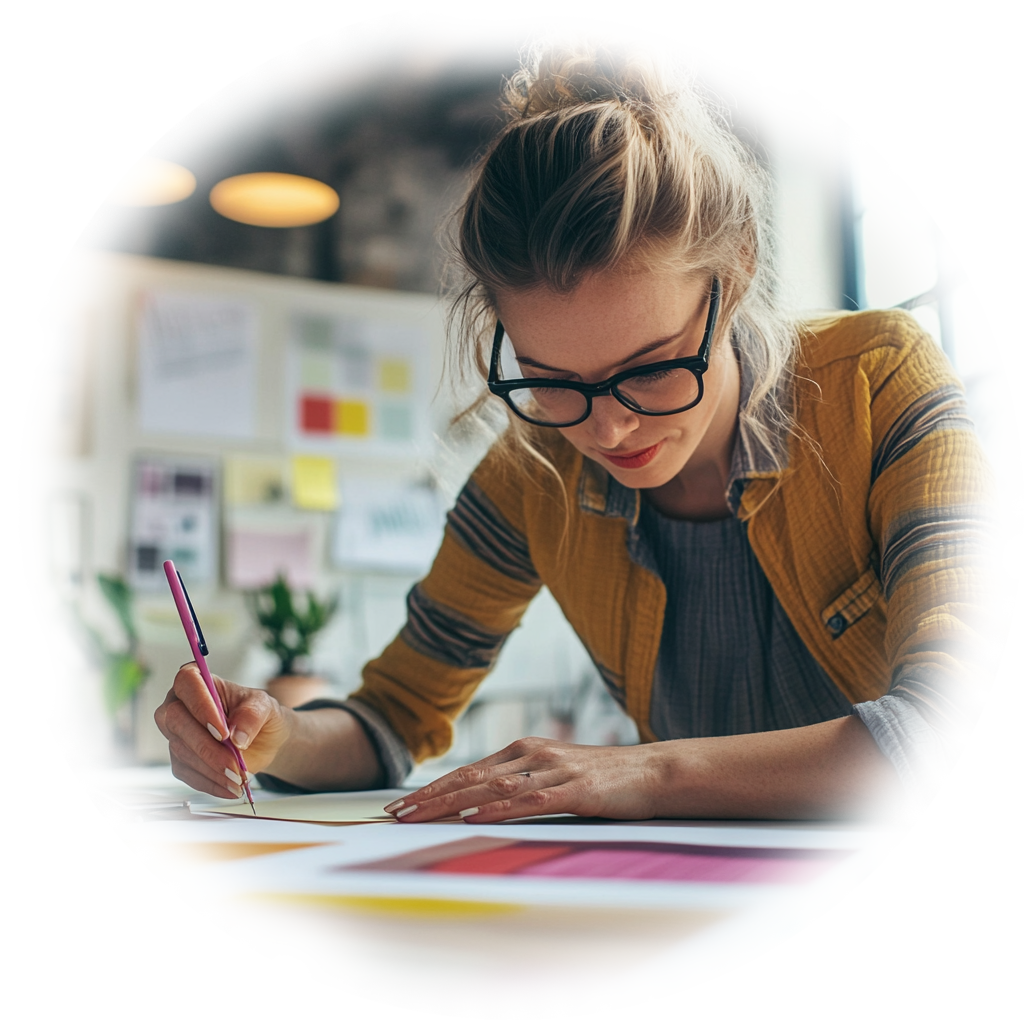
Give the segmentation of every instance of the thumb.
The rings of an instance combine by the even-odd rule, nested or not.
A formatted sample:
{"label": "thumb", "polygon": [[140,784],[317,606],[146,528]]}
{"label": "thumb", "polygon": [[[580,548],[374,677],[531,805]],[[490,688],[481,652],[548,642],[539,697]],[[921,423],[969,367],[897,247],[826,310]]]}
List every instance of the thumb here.
{"label": "thumb", "polygon": [[280,713],[276,702],[263,690],[246,688],[238,700],[234,702],[228,714],[228,724],[230,740],[241,750],[246,750],[273,716]]}

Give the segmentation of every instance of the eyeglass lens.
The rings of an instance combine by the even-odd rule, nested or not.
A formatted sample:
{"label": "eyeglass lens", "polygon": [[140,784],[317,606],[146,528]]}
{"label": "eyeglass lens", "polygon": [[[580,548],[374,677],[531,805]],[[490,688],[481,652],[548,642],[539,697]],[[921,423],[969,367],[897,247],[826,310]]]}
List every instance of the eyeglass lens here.
{"label": "eyeglass lens", "polygon": [[[668,413],[681,410],[696,402],[700,394],[700,386],[696,375],[685,369],[677,368],[642,374],[623,381],[613,389],[613,394],[623,404],[637,412]],[[585,396],[571,389],[547,387],[514,389],[508,396],[517,411],[531,420],[553,426],[572,423],[587,415],[587,400]]]}

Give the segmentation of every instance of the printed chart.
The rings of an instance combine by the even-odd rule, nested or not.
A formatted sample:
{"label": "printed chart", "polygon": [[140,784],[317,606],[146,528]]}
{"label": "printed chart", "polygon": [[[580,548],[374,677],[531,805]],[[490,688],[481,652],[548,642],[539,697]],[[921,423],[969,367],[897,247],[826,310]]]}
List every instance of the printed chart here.
{"label": "printed chart", "polygon": [[312,451],[410,456],[423,453],[431,438],[429,411],[431,384],[428,378],[428,334],[415,323],[392,320],[300,314],[293,317],[289,362],[289,410],[292,446]]}
{"label": "printed chart", "polygon": [[650,842],[548,841],[471,837],[422,849],[399,856],[355,865],[337,870],[384,872],[421,872],[471,876],[512,876],[555,879],[720,883],[749,885],[805,883],[814,880],[849,855],[846,851],[810,849],[729,847]]}

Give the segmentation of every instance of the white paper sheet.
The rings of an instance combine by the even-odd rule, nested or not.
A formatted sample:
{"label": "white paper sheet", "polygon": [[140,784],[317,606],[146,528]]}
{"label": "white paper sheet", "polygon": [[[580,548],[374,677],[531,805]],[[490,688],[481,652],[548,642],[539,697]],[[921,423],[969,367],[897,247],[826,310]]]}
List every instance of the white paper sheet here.
{"label": "white paper sheet", "polygon": [[254,304],[242,300],[199,293],[158,292],[145,294],[139,332],[138,375],[139,422],[143,432],[250,439],[256,432],[256,374],[258,331],[258,317]]}
{"label": "white paper sheet", "polygon": [[342,480],[342,505],[335,519],[333,557],[339,567],[355,570],[403,572],[418,575],[425,574],[438,550],[443,534],[445,514],[439,495],[431,488],[406,483],[347,477]]}

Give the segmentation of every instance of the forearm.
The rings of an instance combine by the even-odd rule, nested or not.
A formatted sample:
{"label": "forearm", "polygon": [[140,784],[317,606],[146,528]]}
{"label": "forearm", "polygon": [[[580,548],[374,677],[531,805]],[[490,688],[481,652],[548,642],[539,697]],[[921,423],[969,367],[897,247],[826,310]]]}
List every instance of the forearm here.
{"label": "forearm", "polygon": [[377,789],[382,783],[383,773],[375,748],[360,723],[353,715],[341,708],[320,708],[316,710],[299,712],[282,708],[289,736],[264,771],[294,785],[316,791]]}
{"label": "forearm", "polygon": [[892,765],[880,751],[864,724],[855,715],[806,727],[746,735],[676,740],[652,745],[651,753],[657,782],[657,817],[759,818],[808,819],[834,817],[868,810],[882,795],[899,790],[899,781]]}

